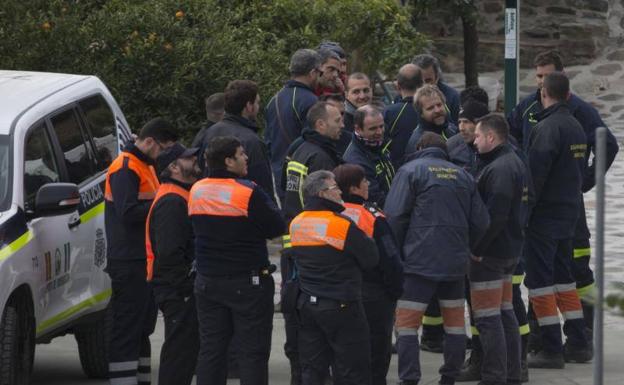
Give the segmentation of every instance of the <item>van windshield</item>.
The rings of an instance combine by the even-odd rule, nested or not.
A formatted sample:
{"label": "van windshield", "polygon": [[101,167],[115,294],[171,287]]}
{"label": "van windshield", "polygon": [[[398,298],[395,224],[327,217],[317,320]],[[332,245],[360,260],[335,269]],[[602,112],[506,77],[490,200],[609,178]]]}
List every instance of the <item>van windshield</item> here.
{"label": "van windshield", "polygon": [[4,211],[8,209],[10,205],[10,195],[11,193],[10,176],[11,169],[10,165],[9,148],[9,137],[5,135],[0,135],[0,211]]}

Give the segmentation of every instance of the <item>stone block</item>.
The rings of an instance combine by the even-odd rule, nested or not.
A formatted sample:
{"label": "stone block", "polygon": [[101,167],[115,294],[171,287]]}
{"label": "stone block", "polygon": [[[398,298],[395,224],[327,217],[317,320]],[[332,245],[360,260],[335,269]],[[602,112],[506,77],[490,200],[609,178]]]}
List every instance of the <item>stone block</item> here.
{"label": "stone block", "polygon": [[563,15],[576,15],[576,11],[577,10],[564,7],[556,6],[549,6],[551,7],[546,7],[546,12],[550,14]]}
{"label": "stone block", "polygon": [[595,68],[591,69],[591,73],[604,76],[611,75],[617,72],[622,70],[622,65],[618,63],[610,63],[606,64],[600,65]]}
{"label": "stone block", "polygon": [[609,8],[609,4],[608,0],[584,0],[584,7],[590,10],[600,12],[607,13]]}
{"label": "stone block", "polygon": [[487,13],[498,13],[503,12],[503,7],[501,2],[499,1],[488,1],[483,4],[483,11]]}

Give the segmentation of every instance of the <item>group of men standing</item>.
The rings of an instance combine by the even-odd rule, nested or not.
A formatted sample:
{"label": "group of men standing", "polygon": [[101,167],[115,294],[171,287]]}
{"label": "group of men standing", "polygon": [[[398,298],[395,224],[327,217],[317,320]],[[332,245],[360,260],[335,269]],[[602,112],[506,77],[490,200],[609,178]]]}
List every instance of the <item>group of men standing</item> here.
{"label": "group of men standing", "polygon": [[[256,121],[260,108],[260,92],[253,80],[230,81],[223,94],[205,99],[209,121],[188,149],[178,143],[176,130],[162,118],[149,121],[109,167],[106,183],[107,269],[112,281],[111,307],[113,323],[109,364],[111,385],[150,383],[150,335],[154,329],[157,306],[165,317],[165,341],[161,354],[159,384],[188,384],[196,373],[198,384],[224,384],[234,361],[242,384],[269,384],[268,365],[271,344],[275,266],[268,259],[266,240],[282,236],[282,302],[286,331],[285,353],[291,364],[291,384],[386,384],[395,329],[401,384],[414,385],[420,380],[419,350],[440,343],[444,356],[440,385],[479,379],[483,385],[518,384],[528,379],[527,367],[563,368],[564,362],[588,362],[592,356],[588,303],[583,309],[578,293],[587,293],[594,279],[589,266],[589,238],[581,193],[593,187],[594,166],[588,162],[594,149],[595,129],[603,124],[595,110],[571,93],[559,56],[551,52],[537,57],[538,92],[520,103],[507,119],[489,112],[487,94],[477,87],[460,93],[444,83],[437,58],[423,54],[401,67],[396,78],[400,97],[388,107],[374,101],[371,81],[364,73],[347,74],[347,55],[337,43],[323,42],[316,50],[300,49],[291,56],[289,70],[291,78],[266,106],[264,138],[260,138]],[[469,300],[472,329],[471,358],[465,363],[464,301]],[[525,268],[530,301],[529,322],[519,289]],[[609,166],[618,150],[613,136],[609,136]],[[532,354],[527,361],[530,322],[534,333]],[[567,343],[562,342],[559,312],[563,315]]]}

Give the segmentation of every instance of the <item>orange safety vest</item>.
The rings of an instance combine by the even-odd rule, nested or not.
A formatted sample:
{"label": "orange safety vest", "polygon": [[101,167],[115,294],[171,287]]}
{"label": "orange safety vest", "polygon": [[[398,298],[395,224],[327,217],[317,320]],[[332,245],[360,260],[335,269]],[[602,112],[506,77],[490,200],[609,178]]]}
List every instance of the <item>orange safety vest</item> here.
{"label": "orange safety vest", "polygon": [[330,246],[341,251],[344,250],[347,234],[351,222],[331,211],[304,211],[292,220],[290,226],[290,238],[292,247],[303,246]]}
{"label": "orange safety vest", "polygon": [[346,203],[346,201],[343,205],[346,209],[341,213],[347,216],[352,219],[357,226],[368,236],[373,239],[374,228],[375,222],[377,217],[384,217],[384,214],[377,210],[372,209],[368,209],[362,205],[351,203]]}
{"label": "orange safety vest", "polygon": [[113,203],[113,197],[110,182],[110,176],[122,168],[127,158],[127,166],[138,175],[140,183],[139,185],[138,200],[153,200],[160,185],[154,167],[145,163],[133,154],[126,152],[121,152],[121,154],[112,162],[107,171],[105,189],[105,200]]}
{"label": "orange safety vest", "polygon": [[254,189],[242,184],[231,178],[204,178],[195,184],[191,190],[189,202],[189,215],[205,215],[235,217],[248,217],[249,202]]}
{"label": "orange safety vest", "polygon": [[189,198],[189,191],[173,183],[165,183],[160,186],[148,213],[146,224],[145,237],[145,241],[147,261],[147,281],[151,281],[153,277],[153,266],[155,257],[153,252],[150,234],[150,221],[153,209],[158,201],[164,196],[168,194],[175,194],[183,198],[187,203]]}

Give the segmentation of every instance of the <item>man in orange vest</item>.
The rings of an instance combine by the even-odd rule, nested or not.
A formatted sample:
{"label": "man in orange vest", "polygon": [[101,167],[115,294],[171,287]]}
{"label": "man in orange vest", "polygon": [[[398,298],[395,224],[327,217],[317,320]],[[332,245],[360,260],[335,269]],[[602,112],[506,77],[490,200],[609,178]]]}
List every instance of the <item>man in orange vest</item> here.
{"label": "man in orange vest", "polygon": [[147,279],[152,282],[156,303],[163,313],[165,326],[165,340],[161,350],[158,383],[164,385],[190,385],[196,367],[199,344],[197,317],[193,292],[194,273],[193,269],[194,253],[192,224],[188,215],[188,201],[189,191],[202,172],[197,163],[198,148],[187,148],[177,143],[161,153],[157,161],[161,183],[148,215],[146,227]]}
{"label": "man in orange vest", "polygon": [[268,363],[271,347],[273,312],[274,283],[271,273],[275,271],[275,266],[269,263],[266,240],[285,234],[285,223],[279,210],[269,195],[258,185],[244,178],[247,174],[247,157],[240,141],[232,136],[214,137],[208,145],[205,155],[210,176],[195,183],[190,193],[189,208],[195,239],[195,253],[197,269],[195,284],[195,293],[200,335],[200,349],[197,368],[197,385],[225,385],[227,372],[227,348],[233,338],[238,342],[236,347],[241,385],[268,385]]}
{"label": "man in orange vest", "polygon": [[149,209],[159,187],[159,182],[154,168],[156,159],[163,150],[174,144],[178,137],[175,129],[167,122],[159,117],[148,122],[141,130],[136,141],[128,144],[116,159],[110,165],[106,176],[105,197],[105,222],[107,242],[107,265],[106,270],[111,279],[112,294],[110,302],[110,308],[112,315],[112,326],[109,353],[109,376],[111,385],[132,384],[151,384],[150,365],[151,348],[148,336],[153,332],[156,320],[157,309],[154,303],[152,290],[146,279],[145,224]]}
{"label": "man in orange vest", "polygon": [[347,217],[340,214],[345,210],[341,196],[341,191],[330,171],[320,170],[309,174],[303,184],[304,211],[293,219],[290,225],[292,253],[301,291],[296,305],[299,318],[298,344],[302,375],[302,385],[324,385],[327,369],[331,365],[335,384],[371,385],[371,357],[369,327],[362,302],[362,272],[377,266],[379,255],[374,240],[370,238]]}

